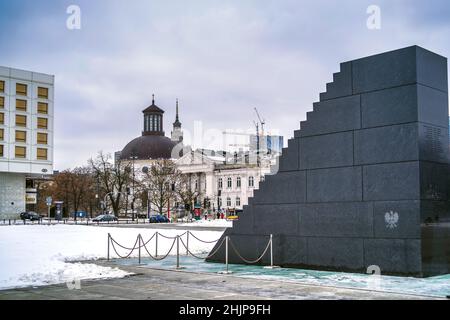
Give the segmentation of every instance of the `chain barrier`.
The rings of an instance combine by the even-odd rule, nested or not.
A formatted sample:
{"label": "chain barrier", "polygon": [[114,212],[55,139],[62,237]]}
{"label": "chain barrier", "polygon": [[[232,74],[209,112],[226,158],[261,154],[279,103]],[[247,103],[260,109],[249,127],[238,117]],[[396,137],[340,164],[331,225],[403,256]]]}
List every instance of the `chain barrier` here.
{"label": "chain barrier", "polygon": [[[255,264],[261,261],[270,248],[271,252],[270,256],[271,260],[271,265],[273,268],[273,237],[271,234],[267,245],[260,256],[255,260],[249,260],[243,257],[239,252],[229,236],[223,237],[220,243],[213,252],[209,253],[206,257],[202,257],[199,255],[192,252],[189,248],[189,236],[192,235],[197,240],[204,243],[217,243],[220,239],[213,241],[205,241],[200,239],[189,231],[187,231],[182,234],[172,237],[165,236],[158,232],[155,232],[145,243],[141,234],[138,235],[133,248],[126,247],[120,244],[108,233],[108,261],[109,259],[109,248],[110,242],[114,251],[119,258],[129,258],[133,252],[137,249],[139,250],[139,263],[141,258],[140,249],[143,248],[152,259],[158,261],[166,259],[172,251],[177,242],[177,267],[179,267],[179,240],[186,250],[186,255],[190,255],[198,259],[204,260],[212,257],[216,255],[226,241],[231,247],[239,259],[248,264]],[[173,240],[169,250],[165,255],[158,257],[157,248],[158,244],[157,240],[159,236],[171,240]],[[151,240],[156,237],[156,249],[155,247],[156,254],[155,256],[150,253],[147,247]],[[131,250],[127,255],[123,256],[117,252],[116,245],[125,250]],[[229,254],[228,247],[225,253],[227,265],[227,273],[228,271],[228,256]],[[186,243],[182,240],[183,235],[187,235]]]}
{"label": "chain barrier", "polygon": [[[136,246],[138,243],[140,238],[140,234],[137,238],[134,246],[131,250],[129,254],[125,256],[121,256],[117,251],[114,244],[115,241],[111,241],[111,244],[114,251],[117,255],[118,256],[123,259],[129,258],[134,251],[135,249],[136,251]],[[110,236],[110,240],[113,240],[112,236],[111,238]]]}
{"label": "chain barrier", "polygon": [[206,257],[202,257],[198,256],[190,251],[188,247],[180,237],[180,240],[183,245],[186,249],[189,254],[195,258],[204,260],[209,258],[215,255],[219,250],[222,246],[225,240],[225,238],[223,238],[221,242],[217,248],[211,253],[207,256]]}
{"label": "chain barrier", "polygon": [[[176,239],[177,237],[177,236],[173,237],[165,236],[162,234],[158,232],[156,233],[160,234],[158,235],[164,238],[172,240],[172,239]],[[185,235],[189,232],[189,231],[187,231],[179,235],[177,235],[181,237]]]}
{"label": "chain barrier", "polygon": [[206,241],[202,240],[195,236],[192,232],[188,231],[188,232],[192,237],[201,242],[206,243],[212,243],[217,242],[221,239],[220,238],[216,240],[210,241]]}
{"label": "chain barrier", "polygon": [[144,244],[144,249],[147,253],[153,260],[160,261],[165,259],[170,253],[173,249],[176,242],[176,237],[173,241],[171,246],[166,255],[162,256],[162,258],[157,258],[159,257],[154,256],[150,253],[145,245]]}
{"label": "chain barrier", "polygon": [[258,259],[254,260],[248,260],[243,257],[242,256],[238,251],[234,244],[233,243],[229,237],[229,242],[232,248],[240,259],[246,263],[249,264],[255,264],[259,262],[264,256],[267,252],[267,251],[271,246],[272,242],[270,239],[266,247],[261,255]]}
{"label": "chain barrier", "polygon": [[141,237],[142,243],[143,241],[142,246],[146,247],[145,246],[156,236],[157,236],[158,232],[157,232],[153,234],[148,241],[144,243],[142,236]]}

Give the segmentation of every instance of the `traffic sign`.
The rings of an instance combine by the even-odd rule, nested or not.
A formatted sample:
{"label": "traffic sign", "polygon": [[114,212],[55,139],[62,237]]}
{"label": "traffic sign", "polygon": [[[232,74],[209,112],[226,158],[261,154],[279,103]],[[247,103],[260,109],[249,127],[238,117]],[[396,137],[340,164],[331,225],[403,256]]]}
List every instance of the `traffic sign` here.
{"label": "traffic sign", "polygon": [[52,197],[50,196],[46,198],[46,202],[47,206],[51,206],[52,202]]}

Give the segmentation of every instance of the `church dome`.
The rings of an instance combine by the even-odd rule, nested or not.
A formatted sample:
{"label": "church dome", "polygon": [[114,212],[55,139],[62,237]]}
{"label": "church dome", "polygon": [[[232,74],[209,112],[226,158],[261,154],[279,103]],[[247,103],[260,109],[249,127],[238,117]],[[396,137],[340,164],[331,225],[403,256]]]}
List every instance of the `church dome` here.
{"label": "church dome", "polygon": [[128,143],[122,151],[120,155],[120,159],[125,160],[131,160],[133,157],[137,160],[162,159],[170,159],[173,149],[177,144],[177,143],[164,135],[163,124],[163,117],[164,111],[155,105],[154,96],[153,96],[152,105],[143,110],[144,118],[144,129],[142,132],[142,136],[135,139]]}
{"label": "church dome", "polygon": [[123,160],[128,160],[135,156],[137,160],[160,159],[170,159],[171,157],[172,149],[175,147],[176,143],[169,138],[164,136],[156,135],[144,135],[137,138],[128,143],[122,151],[120,158]]}

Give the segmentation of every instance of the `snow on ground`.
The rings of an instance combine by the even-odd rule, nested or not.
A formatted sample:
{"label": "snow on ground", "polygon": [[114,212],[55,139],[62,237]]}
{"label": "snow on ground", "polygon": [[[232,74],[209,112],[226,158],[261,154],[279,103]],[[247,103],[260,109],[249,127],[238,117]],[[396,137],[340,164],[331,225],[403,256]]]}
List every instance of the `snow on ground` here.
{"label": "snow on ground", "polygon": [[191,225],[195,226],[214,227],[232,227],[233,225],[233,221],[228,221],[225,219],[220,219],[208,220],[203,219],[199,220],[195,220],[191,222],[179,224],[180,225],[187,226]]}
{"label": "snow on ground", "polygon": [[[185,231],[172,229],[149,229],[62,225],[29,225],[27,226],[5,226],[0,228],[0,290],[18,287],[37,286],[69,282],[77,280],[113,278],[125,276],[129,274],[116,268],[103,267],[87,263],[80,263],[76,261],[94,260],[107,257],[107,238],[108,232],[119,243],[126,247],[133,247],[138,234],[142,235],[142,239],[146,242],[157,232],[165,236],[172,237],[180,235]],[[215,244],[205,244],[190,236],[189,243],[189,249],[194,253],[208,253]],[[222,232],[214,231],[193,231],[192,233],[201,240],[212,241],[220,238]],[[158,255],[166,254],[172,245],[174,240],[158,236]],[[155,254],[155,238],[147,244],[147,248],[151,254]],[[116,246],[119,255],[127,255],[129,251]],[[170,254],[176,254],[176,245],[174,245]],[[117,257],[111,246],[111,258]],[[130,256],[138,256],[137,250]],[[186,242],[186,234],[182,239]],[[144,248],[142,253],[144,257]]]}

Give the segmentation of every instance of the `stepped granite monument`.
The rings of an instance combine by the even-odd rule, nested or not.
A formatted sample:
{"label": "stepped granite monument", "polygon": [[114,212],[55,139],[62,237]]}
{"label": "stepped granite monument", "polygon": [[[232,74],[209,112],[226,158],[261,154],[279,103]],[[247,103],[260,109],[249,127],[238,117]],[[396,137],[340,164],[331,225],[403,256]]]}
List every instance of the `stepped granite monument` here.
{"label": "stepped granite monument", "polygon": [[[324,93],[295,134],[280,158],[278,173],[267,177],[232,228],[227,229],[223,236],[229,236],[238,251],[248,259],[257,259],[267,244],[271,233],[274,237],[274,263],[279,266],[358,272],[365,272],[370,265],[378,265],[383,274],[426,276],[450,273],[449,152],[449,127],[447,59],[417,46],[398,50],[343,63]],[[223,245],[208,261],[224,261],[225,249]],[[243,263],[231,248],[229,258],[231,263]],[[269,264],[269,254],[261,262]]]}

